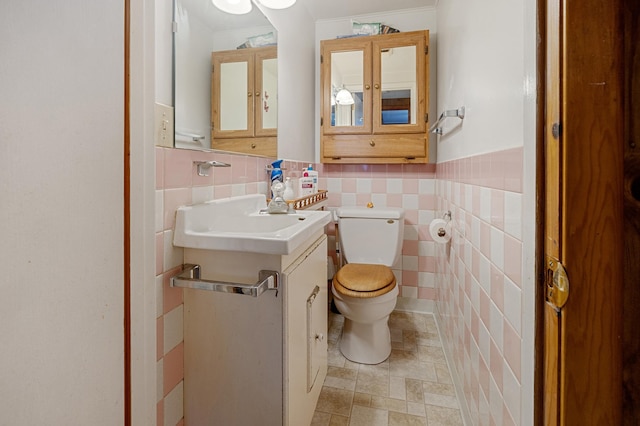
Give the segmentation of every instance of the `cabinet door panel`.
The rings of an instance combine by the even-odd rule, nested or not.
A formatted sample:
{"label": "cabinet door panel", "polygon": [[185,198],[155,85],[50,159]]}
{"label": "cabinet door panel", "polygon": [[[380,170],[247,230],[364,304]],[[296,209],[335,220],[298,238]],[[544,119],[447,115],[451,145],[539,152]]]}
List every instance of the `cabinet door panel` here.
{"label": "cabinet door panel", "polygon": [[422,34],[417,35],[397,35],[391,38],[374,38],[373,45],[373,133],[379,133],[425,132],[426,128],[426,64],[427,57],[426,50],[426,37]]}
{"label": "cabinet door panel", "polygon": [[276,136],[277,132],[278,102],[277,92],[278,88],[276,48],[264,52],[256,54],[255,95],[255,136]]}
{"label": "cabinet door panel", "polygon": [[212,114],[213,138],[232,137],[244,137],[253,136],[254,131],[253,126],[254,121],[253,100],[254,83],[253,79],[254,69],[254,56],[241,52],[217,53],[212,54]]}
{"label": "cabinet door panel", "polygon": [[327,320],[328,315],[327,256],[327,237],[323,235],[312,247],[283,272],[285,307],[284,329],[285,333],[285,396],[285,426],[309,425],[327,372]]}
{"label": "cabinet door panel", "polygon": [[321,79],[323,97],[322,101],[323,131],[327,134],[340,134],[371,133],[371,46],[368,41],[358,40],[341,40],[323,41],[322,48],[322,74]]}

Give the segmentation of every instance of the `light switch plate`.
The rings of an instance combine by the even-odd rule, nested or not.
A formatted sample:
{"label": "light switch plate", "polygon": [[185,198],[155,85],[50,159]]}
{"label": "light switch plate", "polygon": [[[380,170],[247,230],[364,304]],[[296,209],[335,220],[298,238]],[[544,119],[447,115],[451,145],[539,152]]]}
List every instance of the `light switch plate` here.
{"label": "light switch plate", "polygon": [[173,147],[174,137],[174,118],[173,107],[165,105],[157,102],[155,105],[155,145],[166,147]]}

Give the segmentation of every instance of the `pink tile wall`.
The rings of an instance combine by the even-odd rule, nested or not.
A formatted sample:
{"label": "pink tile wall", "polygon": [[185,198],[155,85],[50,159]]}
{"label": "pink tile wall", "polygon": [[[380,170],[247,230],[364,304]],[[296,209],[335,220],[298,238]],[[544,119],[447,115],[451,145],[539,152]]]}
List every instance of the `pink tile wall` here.
{"label": "pink tile wall", "polygon": [[[435,252],[435,244],[427,231],[435,213],[436,166],[432,164],[380,165],[347,165],[319,164],[319,188],[328,190],[328,207],[334,207],[359,205],[366,206],[370,201],[376,206],[401,207],[405,209],[405,232],[401,259],[394,269],[399,285],[400,295],[407,298],[429,301],[435,300],[435,273],[436,269]],[[329,227],[328,235],[335,235],[334,227]],[[335,256],[335,250],[329,253]]]}
{"label": "pink tile wall", "polygon": [[454,223],[451,243],[436,246],[436,310],[444,335],[443,341],[449,347],[454,359],[454,367],[461,379],[466,400],[474,424],[509,425],[519,423],[521,406],[521,361],[522,339],[521,335],[522,267],[522,148],[508,150],[437,164],[437,213],[451,210]]}
{"label": "pink tile wall", "polygon": [[[264,167],[272,161],[262,158],[183,150],[156,147],[156,247],[157,319],[157,369],[158,379],[157,402],[157,425],[183,425],[183,389],[184,345],[182,331],[183,291],[169,286],[169,278],[179,270],[183,260],[183,250],[174,248],[171,243],[175,221],[175,210],[180,206],[219,198],[267,191],[267,175]],[[230,168],[211,168],[209,177],[198,176],[193,161],[203,161],[216,160],[232,164]],[[304,167],[296,163],[287,164],[294,171]]]}

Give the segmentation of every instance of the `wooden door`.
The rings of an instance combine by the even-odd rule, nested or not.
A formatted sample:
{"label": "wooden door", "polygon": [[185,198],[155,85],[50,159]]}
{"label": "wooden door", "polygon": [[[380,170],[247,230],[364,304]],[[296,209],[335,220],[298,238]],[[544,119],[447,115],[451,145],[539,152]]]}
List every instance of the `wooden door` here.
{"label": "wooden door", "polygon": [[[619,38],[619,1],[546,0],[541,9],[545,12],[546,43],[545,86],[546,116],[544,126],[545,196],[544,211],[544,278],[540,284],[541,293],[544,350],[539,358],[543,369],[541,405],[536,423],[548,425],[619,425],[621,420],[622,242],[622,115],[621,44]],[[553,283],[568,287],[566,294]]]}
{"label": "wooden door", "polygon": [[625,34],[624,40],[625,52],[625,110],[624,167],[625,177],[624,190],[625,248],[624,259],[625,263],[624,302],[623,364],[623,425],[628,426],[637,425],[640,420],[640,332],[638,328],[640,321],[640,257],[640,54],[640,3],[636,0],[625,0],[623,10]]}
{"label": "wooden door", "polygon": [[560,14],[560,0],[548,0],[546,11],[546,91],[545,150],[545,218],[544,241],[544,294],[543,318],[544,324],[544,387],[543,397],[545,425],[560,425],[560,361],[562,357],[561,324],[561,303],[549,300],[560,295],[554,294],[551,266],[557,265],[560,257],[562,197],[560,175],[562,170],[561,165],[561,94],[562,80],[561,76],[562,46],[562,30]]}

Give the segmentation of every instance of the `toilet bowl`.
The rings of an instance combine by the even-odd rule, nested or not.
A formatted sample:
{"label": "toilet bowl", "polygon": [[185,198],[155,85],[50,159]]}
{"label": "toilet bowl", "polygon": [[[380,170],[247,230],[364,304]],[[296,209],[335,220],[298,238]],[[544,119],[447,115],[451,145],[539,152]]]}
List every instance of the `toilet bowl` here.
{"label": "toilet bowl", "polygon": [[396,208],[372,209],[368,208],[342,208],[337,211],[338,221],[338,231],[343,255],[347,262],[335,275],[332,281],[332,292],[335,306],[345,318],[343,329],[339,344],[340,351],[348,359],[354,362],[365,364],[377,364],[387,359],[391,352],[391,343],[388,319],[395,306],[399,292],[394,274],[390,267],[397,261],[401,250],[404,210]]}
{"label": "toilet bowl", "polygon": [[[332,291],[336,307],[346,317],[339,345],[341,353],[349,360],[364,364],[377,364],[387,359],[391,352],[390,332],[388,326],[388,319],[396,304],[398,294],[398,290],[393,272],[387,267],[382,265],[348,264],[339,270],[332,282]],[[367,275],[382,278],[367,280]],[[366,280],[370,286],[368,290],[363,285]],[[360,289],[356,290],[348,287],[355,287]]]}

